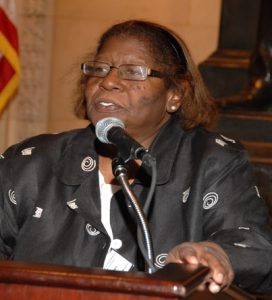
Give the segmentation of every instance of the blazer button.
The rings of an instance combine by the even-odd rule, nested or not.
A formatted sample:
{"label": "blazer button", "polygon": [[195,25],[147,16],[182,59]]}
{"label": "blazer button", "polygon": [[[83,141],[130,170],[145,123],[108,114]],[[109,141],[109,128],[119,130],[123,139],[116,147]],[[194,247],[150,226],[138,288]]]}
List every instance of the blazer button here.
{"label": "blazer button", "polygon": [[119,239],[115,239],[113,240],[112,240],[111,244],[111,248],[115,250],[120,249],[122,246],[122,241]]}

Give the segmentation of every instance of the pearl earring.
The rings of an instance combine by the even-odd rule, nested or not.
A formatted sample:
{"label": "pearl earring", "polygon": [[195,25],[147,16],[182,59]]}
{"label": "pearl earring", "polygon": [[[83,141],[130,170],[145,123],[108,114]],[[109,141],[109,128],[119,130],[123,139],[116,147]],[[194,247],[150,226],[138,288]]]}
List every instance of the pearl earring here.
{"label": "pearl earring", "polygon": [[170,107],[172,111],[176,111],[177,109],[177,107],[173,105]]}

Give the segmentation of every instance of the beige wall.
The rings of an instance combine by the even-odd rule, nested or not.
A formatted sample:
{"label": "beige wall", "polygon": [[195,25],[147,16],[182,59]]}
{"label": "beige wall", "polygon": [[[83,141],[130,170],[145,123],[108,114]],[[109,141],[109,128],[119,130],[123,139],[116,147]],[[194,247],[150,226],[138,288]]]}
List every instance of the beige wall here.
{"label": "beige wall", "polygon": [[82,58],[87,51],[94,49],[99,36],[107,28],[114,23],[125,20],[138,18],[145,19],[161,23],[169,27],[178,33],[187,43],[196,62],[202,61],[216,48],[220,18],[220,0],[141,0],[134,1],[127,0],[55,0],[55,19],[53,41],[52,69],[51,86],[51,97],[49,101],[49,131],[60,131],[76,127],[84,126],[85,123],[76,119],[73,115],[72,111],[73,95],[73,89],[75,85],[76,75]]}
{"label": "beige wall", "polygon": [[86,122],[78,120],[73,116],[72,108],[74,99],[73,92],[82,57],[90,50],[94,50],[98,38],[103,31],[114,23],[130,19],[139,18],[157,22],[169,27],[178,33],[186,42],[197,64],[203,60],[216,48],[219,28],[221,0],[79,0],[16,0],[18,6],[19,28],[19,39],[20,37],[22,76],[21,87],[17,96],[0,118],[0,153],[8,146],[30,136],[45,132],[57,132],[67,130],[72,128],[85,126]]}

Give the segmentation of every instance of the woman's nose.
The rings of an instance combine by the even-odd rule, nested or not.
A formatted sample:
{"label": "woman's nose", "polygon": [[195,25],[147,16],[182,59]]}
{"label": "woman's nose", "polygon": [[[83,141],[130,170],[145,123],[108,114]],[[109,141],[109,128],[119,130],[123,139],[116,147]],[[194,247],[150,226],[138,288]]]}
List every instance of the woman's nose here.
{"label": "woman's nose", "polygon": [[108,74],[103,78],[102,79],[100,83],[100,86],[106,89],[121,89],[122,85],[122,80],[119,75],[118,73],[118,69],[116,68],[111,68]]}

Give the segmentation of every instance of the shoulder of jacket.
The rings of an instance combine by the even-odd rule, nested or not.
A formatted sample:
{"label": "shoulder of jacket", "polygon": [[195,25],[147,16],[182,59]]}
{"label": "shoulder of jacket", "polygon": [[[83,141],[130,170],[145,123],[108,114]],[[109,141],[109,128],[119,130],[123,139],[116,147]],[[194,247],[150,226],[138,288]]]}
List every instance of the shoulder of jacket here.
{"label": "shoulder of jacket", "polygon": [[201,151],[205,156],[228,160],[234,159],[235,157],[239,156],[239,157],[243,156],[247,159],[248,155],[246,150],[239,140],[236,140],[232,138],[216,132],[212,132],[202,127],[198,127],[195,131],[193,139],[194,139],[194,148],[197,151]]}
{"label": "shoulder of jacket", "polygon": [[28,138],[20,142],[9,147],[5,152],[1,154],[0,160],[4,161],[6,160],[23,156],[32,156],[36,151],[43,155],[57,154],[59,152],[70,142],[73,137],[79,133],[83,129],[74,129],[74,130],[53,134],[42,134]]}

